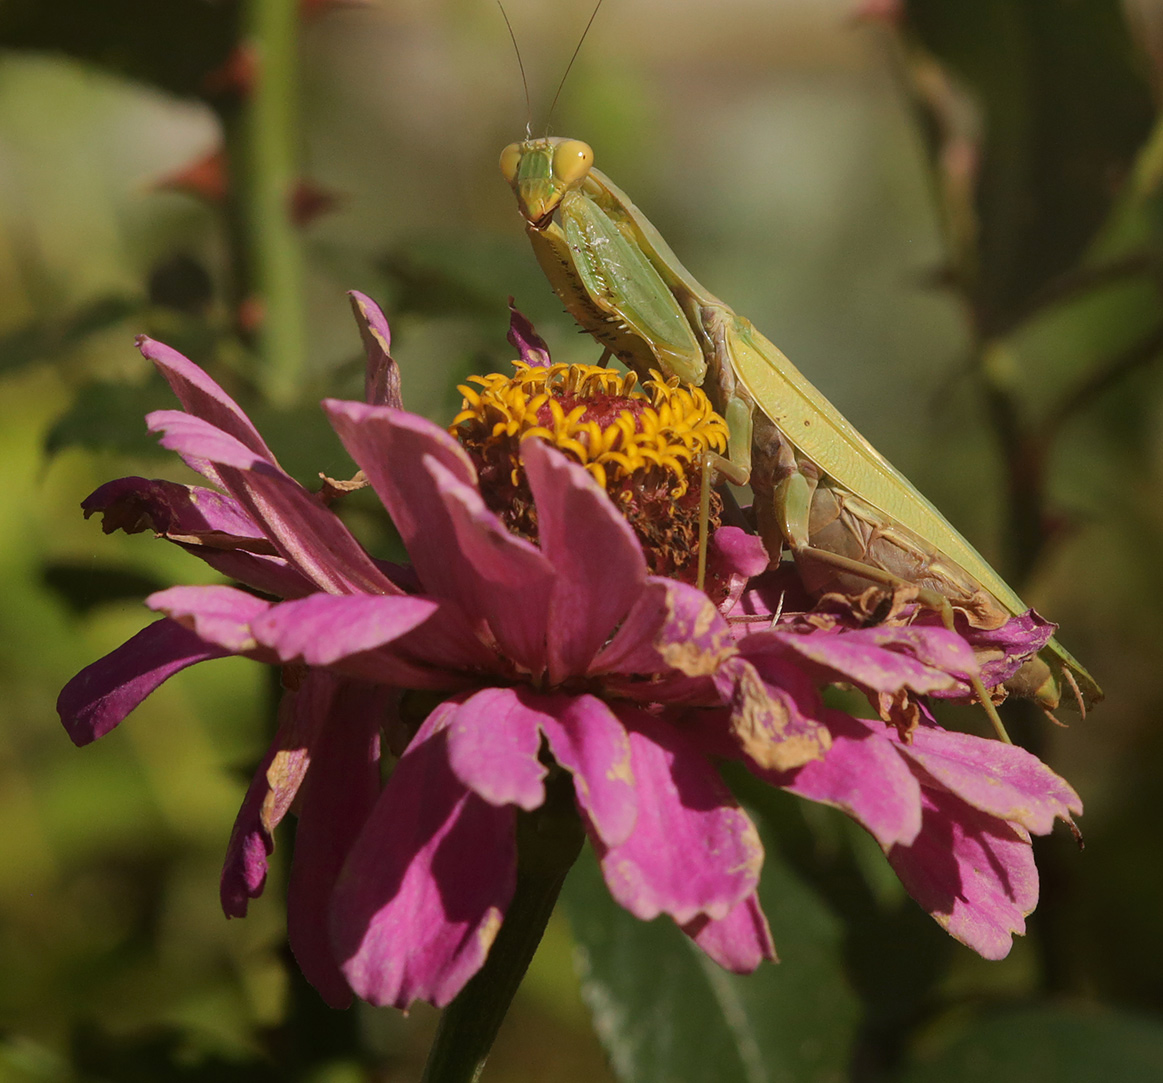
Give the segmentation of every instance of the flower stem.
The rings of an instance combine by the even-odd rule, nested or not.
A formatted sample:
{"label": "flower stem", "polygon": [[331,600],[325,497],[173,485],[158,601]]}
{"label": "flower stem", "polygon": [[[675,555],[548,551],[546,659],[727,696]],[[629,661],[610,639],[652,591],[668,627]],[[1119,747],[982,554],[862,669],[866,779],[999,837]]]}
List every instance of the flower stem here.
{"label": "flower stem", "polygon": [[573,801],[572,783],[567,773],[558,770],[547,782],[547,801],[532,813],[518,813],[518,867],[515,893],[484,966],[443,1012],[421,1083],[475,1083],[479,1078],[496,1035],[540,941],[568,871],[576,859],[585,835]]}
{"label": "flower stem", "polygon": [[283,404],[293,401],[304,368],[305,346],[302,311],[302,263],[299,240],[290,212],[297,175],[298,132],[297,127],[297,30],[299,5],[285,0],[248,0],[248,30],[258,54],[258,75],[247,119],[249,158],[246,178],[254,278],[261,303],[262,384],[269,400]]}

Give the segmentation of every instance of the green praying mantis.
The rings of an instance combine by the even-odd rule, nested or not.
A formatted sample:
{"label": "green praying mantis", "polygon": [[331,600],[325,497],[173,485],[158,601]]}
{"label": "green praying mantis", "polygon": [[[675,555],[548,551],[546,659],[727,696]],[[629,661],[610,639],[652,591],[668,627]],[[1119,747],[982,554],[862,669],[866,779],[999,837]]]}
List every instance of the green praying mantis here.
{"label": "green praying mantis", "polygon": [[[720,475],[737,484],[751,482],[759,531],[774,560],[786,543],[808,590],[816,595],[834,589],[854,596],[873,584],[919,586],[921,602],[939,610],[950,628],[957,610],[975,627],[992,628],[1027,610],[1019,597],[945,517],[840,414],[771,341],[702,286],[679,260],[658,231],[622,190],[593,166],[593,150],[580,140],[548,137],[509,144],[501,154],[501,171],[514,191],[534,252],[552,287],[576,321],[609,352],[644,377],[653,369],[703,388],[730,426],[728,457],[718,465]],[[1103,697],[1089,672],[1054,638],[1005,685],[1011,693],[1033,699],[1049,711],[1058,706],[1064,679],[1081,711]],[[1008,739],[980,680],[974,688],[1003,739]]]}

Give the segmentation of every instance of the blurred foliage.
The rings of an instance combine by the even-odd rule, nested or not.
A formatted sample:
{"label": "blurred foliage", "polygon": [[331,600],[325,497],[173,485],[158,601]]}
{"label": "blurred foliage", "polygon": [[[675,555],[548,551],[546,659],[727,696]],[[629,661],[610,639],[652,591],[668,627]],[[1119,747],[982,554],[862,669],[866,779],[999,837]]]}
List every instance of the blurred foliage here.
{"label": "blurred foliage", "polygon": [[[1059,835],[1038,842],[1043,901],[1009,960],[988,965],[951,941],[904,895],[873,842],[840,815],[730,777],[761,826],[769,855],[762,893],[783,962],[747,979],[718,973],[664,922],[644,926],[616,908],[584,858],[509,1018],[485,1076],[496,1081],[585,1079],[1064,1083],[1163,1078],[1163,875],[1153,826],[1163,735],[1157,724],[1163,594],[1163,379],[1163,128],[1158,124],[1163,7],[1157,0],[790,0],[782,5],[726,0],[709,21],[703,0],[619,0],[606,3],[564,91],[552,130],[585,138],[700,278],[773,337],[839,407],[1012,576],[1107,688],[1108,702],[1064,732],[1014,712],[1014,732],[1077,786],[1087,803],[1085,854]],[[172,403],[131,343],[146,332],[202,362],[250,412],[296,477],[349,477],[352,467],[317,410],[319,397],[360,395],[363,364],[343,290],[364,289],[385,306],[410,408],[447,421],[465,375],[506,363],[507,296],[532,317],[560,360],[595,360],[542,281],[496,168],[497,151],[521,132],[524,107],[506,32],[492,5],[474,0],[303,3],[298,81],[303,178],[332,196],[329,210],[300,228],[310,363],[293,406],[264,402],[259,319],[246,279],[253,239],[230,177],[203,188],[173,179],[224,144],[229,162],[244,160],[242,10],[233,0],[0,0],[0,458],[8,471],[0,502],[0,1064],[0,1081],[289,1080],[335,1083],[418,1079],[435,1012],[329,1011],[286,958],[279,865],[247,920],[225,923],[216,907],[217,869],[244,786],[271,725],[271,685],[255,665],[228,659],[170,680],[114,734],[80,752],[67,743],[52,706],[63,682],[147,621],[139,597],[162,584],[212,581],[206,568],[142,535],[104,537],[78,504],[97,484],[124,474],[185,478],[146,434],[141,415]],[[511,0],[539,124],[589,7]],[[373,503],[352,501],[350,522],[377,554],[398,555]]]}

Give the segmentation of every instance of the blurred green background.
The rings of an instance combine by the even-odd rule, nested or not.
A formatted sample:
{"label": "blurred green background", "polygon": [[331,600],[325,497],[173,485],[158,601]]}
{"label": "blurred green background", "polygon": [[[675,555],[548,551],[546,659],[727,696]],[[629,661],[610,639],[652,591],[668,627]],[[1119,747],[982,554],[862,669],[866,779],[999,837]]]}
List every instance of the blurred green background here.
{"label": "blurred green background", "polygon": [[[606,0],[560,99],[551,130],[584,139],[702,281],[758,325],[1012,580],[1105,686],[1108,701],[1066,730],[1013,709],[1012,728],[1083,794],[1084,853],[1062,832],[1037,843],[1044,898],[1008,960],[987,964],[949,940],[900,890],[873,844],[842,817],[733,780],[761,823],[769,854],[763,896],[783,962],[745,980],[710,972],[672,927],[637,923],[616,910],[586,862],[579,866],[485,1072],[489,1080],[745,1080],[1035,1083],[1163,1079],[1163,869],[1159,841],[1163,468],[1163,138],[1155,128],[1163,65],[1163,3],[1093,0]],[[268,890],[245,921],[225,922],[217,905],[217,871],[243,787],[270,730],[271,683],[258,666],[233,658],[175,677],[105,741],[75,750],[53,710],[60,685],[149,620],[140,600],[151,588],[213,579],[195,560],[144,535],[104,537],[78,505],[100,482],[128,474],[185,477],[145,434],[142,413],[172,403],[132,346],[144,331],[206,366],[251,412],[286,466],[306,482],[351,471],[316,407],[322,395],[360,396],[363,360],[344,290],[363,289],[385,307],[409,407],[446,423],[457,405],[456,381],[506,362],[507,295],[533,318],[559,360],[596,361],[542,280],[495,162],[503,145],[523,135],[526,107],[508,32],[490,0],[303,2],[294,46],[286,1],[0,0],[0,765],[0,1081],[293,1080],[345,1083],[418,1079],[436,1012],[329,1011],[288,963],[280,887],[293,837],[284,825]],[[536,132],[589,12],[588,3],[508,0],[529,80]],[[244,92],[245,40],[266,57],[265,95]],[[301,177],[297,227],[282,212],[292,176]]]}

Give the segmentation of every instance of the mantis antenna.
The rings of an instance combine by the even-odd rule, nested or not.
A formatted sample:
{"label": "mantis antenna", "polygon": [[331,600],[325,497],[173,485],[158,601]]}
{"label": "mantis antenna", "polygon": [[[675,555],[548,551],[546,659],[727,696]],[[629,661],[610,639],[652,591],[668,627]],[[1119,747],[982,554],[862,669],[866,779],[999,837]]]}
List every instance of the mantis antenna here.
{"label": "mantis antenna", "polygon": [[547,132],[558,100],[567,78],[577,58],[604,0],[598,0],[593,10],[567,66],[552,100],[547,118],[546,127]]}
{"label": "mantis antenna", "polygon": [[516,37],[510,21],[501,1],[497,0],[503,18],[509,33],[516,55],[523,86],[527,110],[526,135],[527,139],[531,138],[532,116],[532,109],[528,83],[522,59]]}

